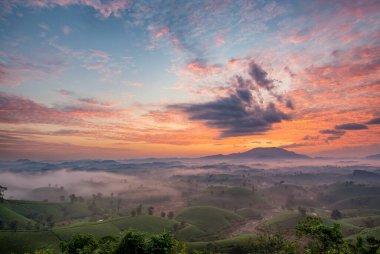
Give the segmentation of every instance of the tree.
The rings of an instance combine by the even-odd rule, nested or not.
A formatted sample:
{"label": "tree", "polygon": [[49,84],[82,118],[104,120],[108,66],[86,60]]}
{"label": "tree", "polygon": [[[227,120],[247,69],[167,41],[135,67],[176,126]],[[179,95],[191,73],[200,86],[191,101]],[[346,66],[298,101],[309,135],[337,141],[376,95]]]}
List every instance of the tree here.
{"label": "tree", "polygon": [[63,254],[87,254],[94,253],[94,251],[97,247],[98,245],[94,237],[94,236],[86,234],[77,234],[72,237],[72,239],[66,242],[61,242],[60,245],[61,250]]}
{"label": "tree", "polygon": [[362,221],[365,227],[370,228],[374,227],[375,225],[375,221],[372,217],[368,217],[363,219],[362,220]]}
{"label": "tree", "polygon": [[306,211],[307,213],[306,208],[302,207],[300,207],[299,205],[298,210],[299,214],[303,216],[306,216]]}
{"label": "tree", "polygon": [[4,200],[4,191],[8,190],[7,189],[7,187],[3,186],[0,185],[0,202],[3,202]]}
{"label": "tree", "polygon": [[160,215],[161,215],[162,218],[165,218],[166,214],[163,210]]}
{"label": "tree", "polygon": [[342,217],[342,215],[340,211],[336,209],[332,210],[331,214],[331,218],[335,220],[341,219]]}
{"label": "tree", "polygon": [[136,209],[136,211],[137,215],[141,215],[142,213],[142,206],[143,205],[139,204]]}
{"label": "tree", "polygon": [[73,203],[76,201],[76,195],[75,194],[71,194],[70,196],[69,194],[70,202]]}
{"label": "tree", "polygon": [[46,218],[47,225],[50,229],[51,228],[55,225],[54,224],[52,215],[50,215]]}
{"label": "tree", "polygon": [[181,253],[185,251],[185,248],[183,244],[181,244],[172,237],[169,233],[165,232],[160,234],[154,235],[149,239],[146,245],[146,253],[163,254],[174,254]]}
{"label": "tree", "polygon": [[169,211],[168,215],[167,216],[170,220],[174,218],[174,212],[173,211]]}
{"label": "tree", "polygon": [[236,253],[249,253],[282,254],[295,254],[296,252],[296,247],[295,243],[288,241],[281,235],[280,234],[272,235],[262,234],[264,235],[260,235],[255,239],[251,242],[248,248],[249,251],[245,250]]}
{"label": "tree", "polygon": [[317,217],[307,216],[304,220],[299,223],[296,228],[296,233],[298,237],[305,236],[310,238],[310,243],[308,249],[309,253],[314,254],[322,254],[333,253],[329,251],[339,250],[339,249],[343,243],[343,237],[340,228],[340,224],[335,224],[331,227],[323,225],[321,218]]}
{"label": "tree", "polygon": [[153,215],[154,213],[154,208],[155,207],[152,206],[148,207],[148,213],[149,215]]}
{"label": "tree", "polygon": [[119,197],[118,197],[117,202],[117,209],[118,213],[121,207],[122,201],[123,200]]}
{"label": "tree", "polygon": [[145,242],[144,235],[141,233],[137,232],[133,230],[129,230],[125,232],[125,233],[118,245],[117,245],[115,249],[114,254],[126,254],[124,253],[133,254],[144,254],[145,252],[145,245],[144,247]]}
{"label": "tree", "polygon": [[16,220],[14,220],[9,223],[9,228],[15,232],[17,231],[19,226],[19,222]]}

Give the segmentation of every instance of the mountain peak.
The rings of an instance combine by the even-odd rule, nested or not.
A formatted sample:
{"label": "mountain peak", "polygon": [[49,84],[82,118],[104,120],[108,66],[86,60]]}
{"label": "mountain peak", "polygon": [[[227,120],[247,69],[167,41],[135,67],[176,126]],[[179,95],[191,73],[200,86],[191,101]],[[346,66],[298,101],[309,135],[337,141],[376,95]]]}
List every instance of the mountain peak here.
{"label": "mountain peak", "polygon": [[260,147],[258,148],[254,148],[242,153],[236,153],[225,155],[215,155],[204,157],[202,158],[207,159],[305,159],[309,158],[308,156],[296,153],[282,148],[274,147]]}

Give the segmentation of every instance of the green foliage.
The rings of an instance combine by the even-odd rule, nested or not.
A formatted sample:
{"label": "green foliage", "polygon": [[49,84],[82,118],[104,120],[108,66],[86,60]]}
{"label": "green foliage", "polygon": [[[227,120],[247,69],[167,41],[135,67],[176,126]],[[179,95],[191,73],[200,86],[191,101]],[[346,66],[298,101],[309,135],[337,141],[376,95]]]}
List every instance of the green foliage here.
{"label": "green foliage", "polygon": [[127,230],[118,245],[116,247],[114,254],[126,254],[124,253],[133,254],[144,254],[145,250],[145,238],[144,234],[137,232],[133,230]]}
{"label": "green foliage", "polygon": [[329,250],[337,249],[337,246],[343,243],[343,237],[341,232],[339,224],[335,224],[331,227],[324,225],[319,217],[314,217],[308,216],[305,220],[301,221],[296,228],[296,232],[298,236],[306,236],[311,239],[310,248],[311,253],[328,253]]}
{"label": "green foliage", "polygon": [[95,236],[84,234],[75,234],[70,241],[65,242],[61,242],[60,247],[62,251],[63,254],[90,254],[94,252],[94,251],[98,246],[97,242],[94,237]]}
{"label": "green foliage", "polygon": [[271,254],[295,254],[296,252],[296,247],[295,243],[292,242],[285,239],[282,235],[277,234],[275,235],[261,235],[259,236],[254,240],[249,248],[249,253]]}
{"label": "green foliage", "polygon": [[61,243],[61,249],[63,254],[88,254],[92,253],[99,254],[183,254],[187,253],[186,246],[173,238],[170,234],[166,232],[149,236],[143,233],[130,229],[129,228],[119,239],[112,237],[104,237],[97,241],[92,235],[76,234],[71,240]]}
{"label": "green foliage", "polygon": [[184,245],[175,240],[169,233],[165,232],[160,234],[154,235],[149,239],[146,245],[146,253],[153,254],[176,254],[185,253],[186,249]]}
{"label": "green foliage", "polygon": [[53,249],[40,249],[42,250],[37,250],[33,253],[36,254],[53,254],[55,253]]}

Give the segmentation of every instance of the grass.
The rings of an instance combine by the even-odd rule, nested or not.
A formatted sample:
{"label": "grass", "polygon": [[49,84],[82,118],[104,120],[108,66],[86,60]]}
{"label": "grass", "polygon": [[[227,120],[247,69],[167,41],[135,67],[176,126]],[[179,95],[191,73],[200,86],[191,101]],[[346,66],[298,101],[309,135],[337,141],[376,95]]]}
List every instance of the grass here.
{"label": "grass", "polygon": [[258,219],[256,220],[262,219],[262,215],[261,215],[260,211],[256,210],[257,209],[247,208],[243,208],[238,210],[237,209],[237,214],[238,214],[243,217],[249,219]]}
{"label": "grass", "polygon": [[85,203],[55,203],[35,201],[15,200],[6,200],[1,206],[5,207],[21,215],[31,219],[37,219],[38,217],[42,217],[46,219],[49,216],[51,216],[53,221],[57,222],[65,219],[64,217],[65,211],[72,219],[79,218],[83,218],[91,215],[91,211],[89,211]]}
{"label": "grass", "polygon": [[163,231],[167,231],[171,230],[173,226],[176,222],[172,220],[166,219],[161,217],[145,215],[141,215],[141,216],[130,217],[126,217],[118,219],[114,219],[108,222],[116,226],[120,230],[125,230],[129,228],[133,228],[139,231],[150,233],[158,233]]}
{"label": "grass", "polygon": [[297,212],[293,211],[284,211],[274,215],[272,218],[259,224],[258,228],[265,231],[276,232],[295,232],[295,228],[298,222],[305,218],[303,216]]}
{"label": "grass", "polygon": [[373,224],[372,228],[373,227],[376,227],[380,226],[380,215],[376,215],[378,216],[374,216],[358,217],[350,218],[339,220],[359,227],[367,227],[365,221],[370,220]]}
{"label": "grass", "polygon": [[106,222],[107,223],[88,223],[83,225],[72,227],[68,227],[56,228],[52,230],[57,236],[60,240],[69,240],[74,234],[78,233],[87,234],[91,234],[95,236],[96,237],[103,237],[109,235],[115,235],[120,232],[119,228],[114,225],[110,223]]}
{"label": "grass", "polygon": [[4,206],[0,203],[0,220],[3,224],[3,228],[7,228],[10,222],[14,221],[18,221],[20,230],[21,229],[26,229],[26,228],[28,224],[32,225],[33,221],[11,210]]}
{"label": "grass", "polygon": [[177,231],[175,234],[176,239],[180,240],[181,241],[194,241],[202,239],[202,238],[207,236],[207,233],[197,227],[193,225],[188,225],[183,228]]}
{"label": "grass", "polygon": [[176,221],[154,216],[142,215],[140,216],[119,218],[101,222],[83,222],[67,227],[56,227],[48,231],[20,231],[16,232],[6,231],[0,231],[0,253],[22,253],[42,248],[53,248],[58,251],[59,242],[62,240],[67,240],[77,233],[91,234],[98,238],[110,235],[117,235],[122,231],[131,228],[148,233],[157,233],[171,230]]}
{"label": "grass", "polygon": [[54,233],[50,231],[36,232],[30,231],[20,232],[0,231],[0,253],[4,254],[13,253],[19,253],[34,252],[34,250],[44,248],[50,248],[54,249],[59,254],[59,243],[60,241]]}
{"label": "grass", "polygon": [[195,226],[202,231],[208,234],[220,234],[220,232],[244,220],[242,217],[232,212],[222,209],[214,207],[208,206],[193,206],[195,207],[184,208],[176,217],[176,221],[183,221],[190,224]]}
{"label": "grass", "polygon": [[245,247],[243,246],[248,246],[251,242],[256,236],[256,234],[252,233],[248,234],[242,234],[236,237],[229,238],[221,240],[211,241],[205,242],[207,241],[197,242],[192,242],[188,243],[189,250],[191,251],[199,249],[213,249],[226,248],[236,246],[240,246]]}
{"label": "grass", "polygon": [[337,202],[331,205],[332,210],[333,209],[349,209],[353,207],[359,207],[362,209],[380,209],[380,195],[375,195],[377,196],[359,196],[345,199]]}

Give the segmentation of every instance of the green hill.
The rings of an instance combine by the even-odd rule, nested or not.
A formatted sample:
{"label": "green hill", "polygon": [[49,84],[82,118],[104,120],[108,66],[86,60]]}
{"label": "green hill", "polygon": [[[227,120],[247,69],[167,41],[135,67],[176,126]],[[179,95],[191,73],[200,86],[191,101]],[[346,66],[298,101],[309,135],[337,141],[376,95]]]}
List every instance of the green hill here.
{"label": "green hill", "polygon": [[232,212],[222,209],[214,207],[208,206],[196,206],[183,209],[176,217],[176,221],[183,221],[190,224],[195,226],[200,230],[210,235],[218,234],[220,236],[223,230],[225,230],[236,224],[245,220],[240,216]]}
{"label": "green hill", "polygon": [[342,200],[335,203],[330,206],[333,209],[348,209],[356,207],[360,207],[362,209],[380,209],[380,195],[375,195],[377,196],[359,196]]}
{"label": "green hill", "polygon": [[273,215],[273,217],[264,222],[259,224],[258,228],[265,231],[268,231],[277,233],[278,231],[283,232],[293,232],[295,231],[295,227],[299,221],[300,221],[305,217],[300,214],[300,213],[293,211],[284,211]]}
{"label": "green hill", "polygon": [[32,226],[33,221],[11,210],[4,206],[0,203],[0,214],[1,228],[6,229],[4,228],[9,228],[9,224],[13,221],[17,221],[18,223],[18,228],[22,229],[26,229],[29,225],[29,227]]}
{"label": "green hill", "polygon": [[167,231],[171,230],[173,226],[176,222],[172,220],[166,219],[161,217],[145,215],[140,215],[142,216],[129,217],[125,217],[123,218],[110,220],[109,223],[111,223],[116,226],[119,230],[125,230],[129,228],[133,228],[139,231],[145,232],[148,233],[158,233],[163,231]]}
{"label": "green hill", "polygon": [[374,216],[358,217],[350,218],[339,220],[353,225],[360,227],[376,227],[380,226],[380,215],[376,215],[378,216]]}
{"label": "green hill", "polygon": [[59,254],[59,244],[60,240],[53,232],[49,231],[36,232],[30,231],[18,232],[4,231],[0,231],[0,253],[4,254],[13,253],[23,253],[32,252],[37,249],[48,248],[52,248]]}
{"label": "green hill", "polygon": [[72,219],[79,218],[83,218],[91,215],[91,211],[88,210],[86,203],[52,203],[36,201],[14,200],[6,200],[5,202],[0,204],[0,207],[4,207],[31,220],[37,221],[40,220],[46,220],[47,217],[51,217],[52,221],[56,222],[61,221],[66,219],[66,215]]}
{"label": "green hill", "polygon": [[193,225],[188,225],[183,228],[175,232],[175,236],[178,240],[185,241],[194,241],[202,239],[203,237],[207,237],[208,234],[202,230],[197,227]]}
{"label": "green hill", "polygon": [[262,215],[259,210],[250,208],[244,208],[237,210],[237,214],[238,214],[243,217],[249,219],[258,219],[256,220],[262,219]]}

